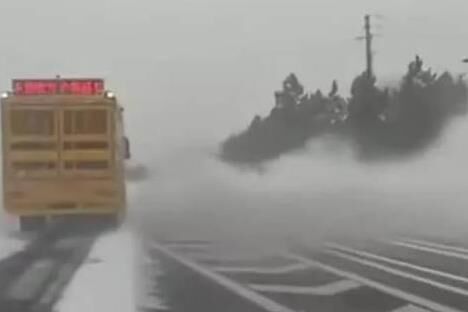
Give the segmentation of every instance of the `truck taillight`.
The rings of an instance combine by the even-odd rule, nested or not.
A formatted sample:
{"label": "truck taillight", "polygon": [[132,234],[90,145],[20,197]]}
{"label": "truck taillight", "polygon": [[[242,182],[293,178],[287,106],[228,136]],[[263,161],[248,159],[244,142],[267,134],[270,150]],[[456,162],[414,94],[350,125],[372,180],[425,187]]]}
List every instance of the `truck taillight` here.
{"label": "truck taillight", "polygon": [[114,92],[110,91],[106,91],[105,93],[105,97],[110,99],[114,99],[116,97]]}

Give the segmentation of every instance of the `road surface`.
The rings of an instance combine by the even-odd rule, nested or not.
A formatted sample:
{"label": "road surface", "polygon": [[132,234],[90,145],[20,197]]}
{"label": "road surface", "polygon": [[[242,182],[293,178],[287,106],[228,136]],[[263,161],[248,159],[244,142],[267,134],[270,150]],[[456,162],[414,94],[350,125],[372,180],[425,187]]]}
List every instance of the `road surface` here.
{"label": "road surface", "polygon": [[[448,238],[441,235],[426,236],[420,235],[393,235],[373,237],[356,237],[334,236],[309,245],[306,240],[296,241],[292,240],[283,244],[262,246],[248,242],[248,237],[241,241],[220,236],[210,238],[191,235],[184,238],[179,231],[173,231],[179,235],[161,237],[150,231],[138,236],[142,241],[140,269],[144,269],[139,288],[146,295],[137,299],[135,311],[156,312],[256,311],[279,312],[305,311],[362,312],[425,312],[429,311],[450,312],[468,311],[468,245],[462,236]],[[23,251],[0,262],[1,291],[0,310],[19,311],[49,311],[88,252],[97,235],[89,234],[55,238],[32,244]],[[108,280],[106,285],[116,293],[117,285],[110,285]],[[121,298],[109,297],[105,300],[121,302]],[[112,274],[122,274],[113,268]],[[123,284],[132,282],[126,278]],[[87,291],[81,287],[80,292]]]}
{"label": "road surface", "polygon": [[[166,303],[165,311],[253,311],[288,312],[292,311],[351,312],[419,312],[430,311],[451,312],[468,311],[468,245],[461,239],[448,239],[440,237],[393,236],[366,239],[346,238],[335,238],[329,241],[323,241],[320,245],[292,244],[281,250],[277,249],[269,253],[264,251],[246,250],[235,243],[216,240],[199,240],[193,237],[160,240],[156,237],[146,238],[145,247],[149,258],[163,268],[163,274],[158,275],[154,285],[159,285],[157,290]],[[161,311],[159,308],[146,311]]]}

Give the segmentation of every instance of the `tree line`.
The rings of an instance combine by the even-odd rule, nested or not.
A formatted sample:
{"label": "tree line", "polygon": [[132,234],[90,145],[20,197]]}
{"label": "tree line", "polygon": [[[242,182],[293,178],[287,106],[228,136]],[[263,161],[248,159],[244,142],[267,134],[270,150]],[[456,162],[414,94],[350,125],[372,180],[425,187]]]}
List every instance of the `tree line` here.
{"label": "tree line", "polygon": [[445,127],[453,117],[467,114],[468,90],[462,76],[455,77],[447,71],[441,74],[433,73],[431,69],[426,69],[421,58],[417,56],[409,64],[406,74],[402,77],[398,88],[394,89],[378,87],[376,77],[365,72],[354,79],[351,86],[351,96],[347,99],[339,94],[338,82],[333,81],[329,92],[325,94],[320,90],[307,93],[295,74],[291,74],[283,81],[282,90],[275,92],[275,104],[269,115],[265,117],[255,116],[247,129],[229,137],[221,145],[221,157],[227,161],[237,163],[258,163],[274,159],[284,154],[304,147],[309,140],[328,134],[335,139],[350,141],[359,159],[368,161],[411,156],[424,151],[439,139]]}

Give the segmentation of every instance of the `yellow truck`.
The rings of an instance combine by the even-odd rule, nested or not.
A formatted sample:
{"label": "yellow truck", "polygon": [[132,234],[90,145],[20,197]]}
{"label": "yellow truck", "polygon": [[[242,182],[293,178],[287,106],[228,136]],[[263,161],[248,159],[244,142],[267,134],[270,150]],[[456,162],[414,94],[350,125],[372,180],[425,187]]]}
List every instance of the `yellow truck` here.
{"label": "yellow truck", "polygon": [[65,217],[69,218],[83,216],[115,222],[122,218],[126,211],[126,198],[124,168],[124,160],[129,157],[128,141],[124,134],[123,117],[123,109],[119,104],[114,93],[106,90],[103,79],[59,79],[13,79],[12,90],[1,94],[3,166],[3,196],[4,208],[8,213],[19,217],[21,230],[35,230],[43,226],[51,219]]}

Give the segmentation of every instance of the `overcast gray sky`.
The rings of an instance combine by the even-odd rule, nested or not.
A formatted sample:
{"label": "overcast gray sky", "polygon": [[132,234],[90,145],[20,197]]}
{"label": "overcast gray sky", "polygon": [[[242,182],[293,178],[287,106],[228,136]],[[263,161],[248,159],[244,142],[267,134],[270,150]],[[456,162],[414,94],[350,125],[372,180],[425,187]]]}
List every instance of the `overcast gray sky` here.
{"label": "overcast gray sky", "polygon": [[307,88],[328,88],[332,79],[338,79],[346,93],[351,79],[363,69],[363,44],[354,40],[362,31],[362,21],[364,13],[381,14],[384,19],[375,19],[376,29],[382,36],[376,39],[376,69],[380,77],[390,79],[403,72],[408,61],[416,52],[421,54],[428,64],[439,70],[446,68],[457,72],[467,69],[458,61],[468,53],[468,26],[466,20],[467,0],[352,0],[166,0],[88,0],[74,1],[52,0],[33,1],[27,0],[2,0],[0,4],[0,50],[0,84],[4,89],[9,87],[10,79],[16,77],[51,77],[60,72],[64,76],[97,76],[106,78],[109,84],[119,95],[127,110],[128,130],[140,157],[153,157],[149,150],[156,153],[172,139],[177,146],[192,141],[212,144],[246,125],[255,113],[266,114],[271,107],[274,91],[288,72],[296,72]]}

